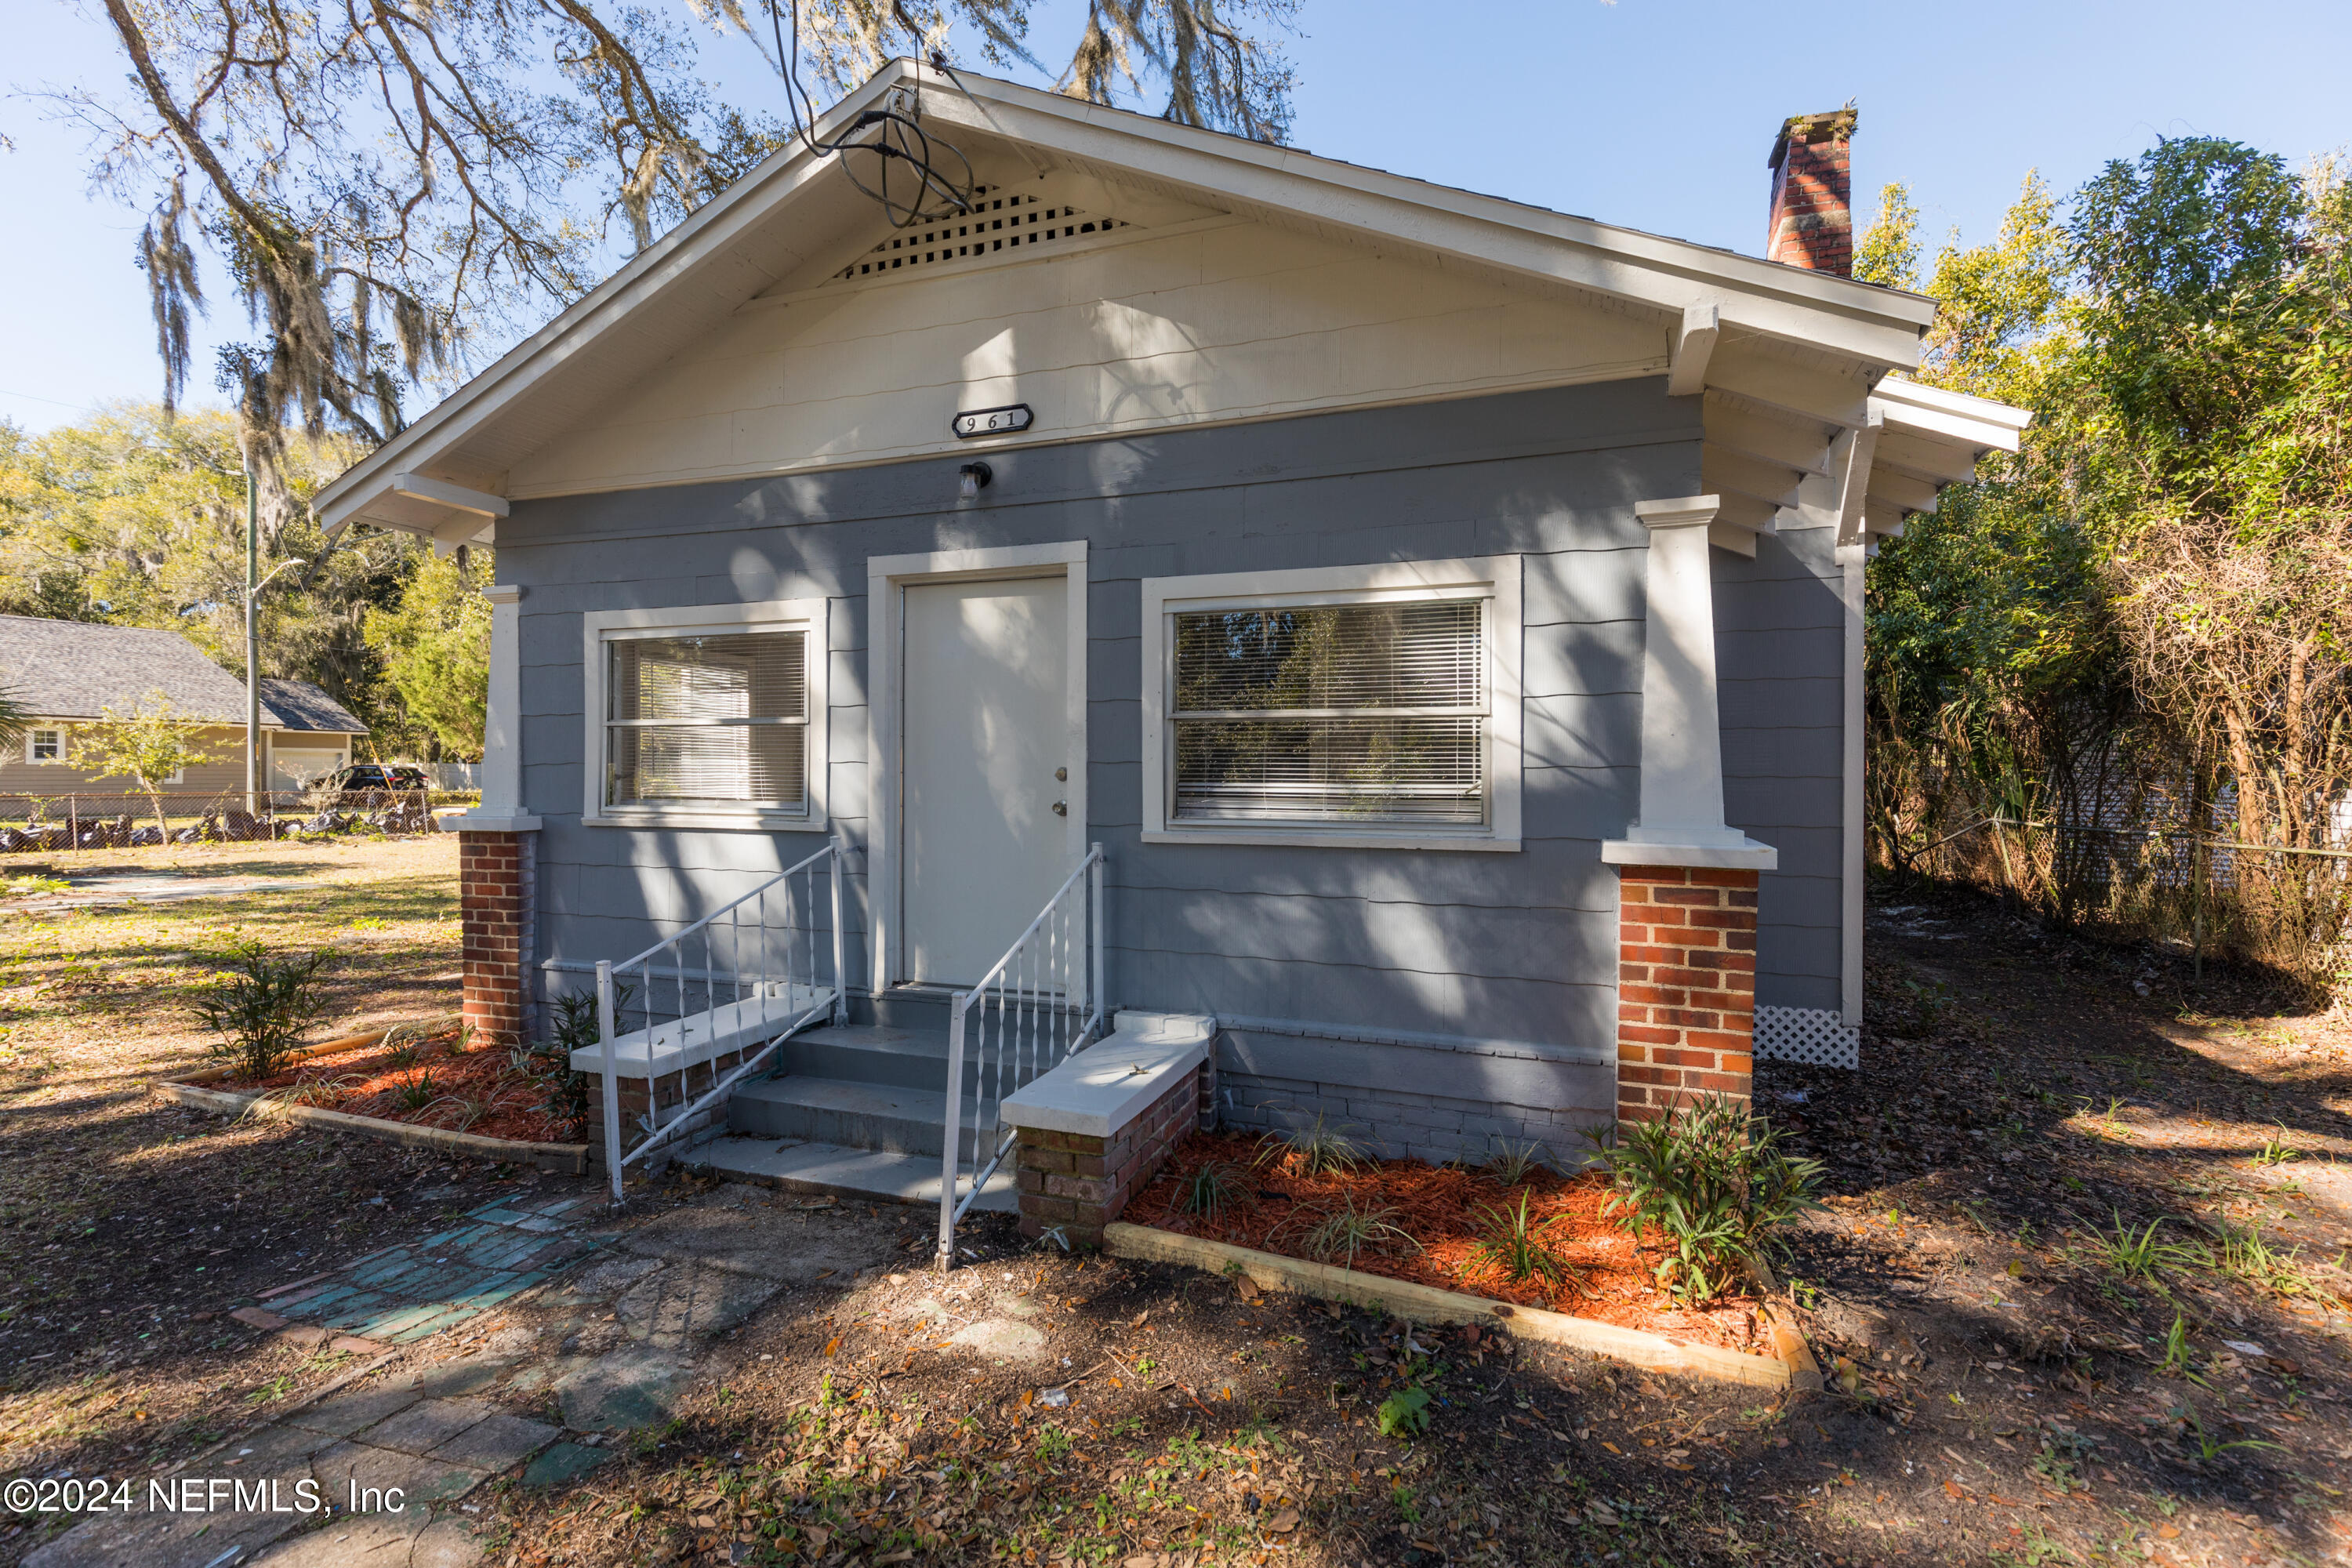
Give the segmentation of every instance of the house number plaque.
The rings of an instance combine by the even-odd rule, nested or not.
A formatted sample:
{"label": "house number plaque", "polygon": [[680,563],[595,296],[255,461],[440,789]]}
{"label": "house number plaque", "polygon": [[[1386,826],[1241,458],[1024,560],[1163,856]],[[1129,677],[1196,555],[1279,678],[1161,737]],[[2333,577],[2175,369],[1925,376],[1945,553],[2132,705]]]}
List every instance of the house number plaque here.
{"label": "house number plaque", "polygon": [[1030,427],[1034,420],[1033,409],[1026,403],[1011,405],[957,413],[952,421],[952,434],[960,439],[1024,431]]}

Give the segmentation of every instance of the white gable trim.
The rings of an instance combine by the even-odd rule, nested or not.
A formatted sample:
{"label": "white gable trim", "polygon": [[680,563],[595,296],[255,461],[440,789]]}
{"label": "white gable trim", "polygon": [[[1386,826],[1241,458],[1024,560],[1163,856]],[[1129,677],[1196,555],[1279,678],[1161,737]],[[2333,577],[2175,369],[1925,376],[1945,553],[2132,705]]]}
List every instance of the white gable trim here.
{"label": "white gable trim", "polygon": [[[1030,144],[1107,175],[1165,184],[1229,209],[1441,258],[1453,257],[1656,311],[1662,329],[1696,303],[1714,305],[1725,336],[1824,353],[1867,378],[1916,363],[1918,335],[1932,317],[1932,303],[1920,298],[1381,173],[966,74],[959,85],[910,61],[897,61],[852,94],[822,121],[828,134],[902,84],[919,83],[925,112],[945,130]],[[495,496],[507,464],[467,448],[478,438],[499,449],[535,446],[548,421],[521,406],[543,380],[565,373],[639,378],[664,362],[667,345],[707,331],[746,300],[830,253],[838,226],[812,223],[783,239],[780,215],[837,174],[800,146],[778,153],[618,270],[614,277],[319,493],[318,514],[328,527],[357,519],[431,534],[445,531],[451,508],[392,489],[395,473],[436,479]]]}

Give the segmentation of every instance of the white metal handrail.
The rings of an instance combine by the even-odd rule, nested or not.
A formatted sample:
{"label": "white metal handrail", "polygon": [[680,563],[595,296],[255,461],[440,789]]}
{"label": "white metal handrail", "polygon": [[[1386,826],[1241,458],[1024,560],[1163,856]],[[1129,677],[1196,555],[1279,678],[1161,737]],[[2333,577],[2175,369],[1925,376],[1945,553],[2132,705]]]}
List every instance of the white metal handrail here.
{"label": "white metal handrail", "polygon": [[[614,1202],[621,1202],[624,1166],[643,1159],[721,1100],[740,1079],[761,1067],[783,1040],[820,1017],[845,1021],[843,897],[845,858],[839,844],[835,842],[628,961],[596,963],[597,1022],[601,1049],[605,1156]],[[643,1138],[625,1153],[622,1147],[618,1083],[619,1014],[632,1007],[642,1014],[647,1104]],[[695,1097],[690,1092],[691,1073],[707,1059],[715,1077],[719,1055],[752,1047],[732,1070]],[[659,1070],[664,1057],[676,1058],[678,1102],[666,1112],[659,1089],[670,1074]],[[699,941],[701,964],[689,965],[689,946]],[[819,877],[825,882],[825,904],[819,905]]]}
{"label": "white metal handrail", "polygon": [[[952,1268],[954,1226],[993,1174],[1013,1143],[998,1115],[1003,1100],[1089,1043],[1104,1019],[1104,850],[1097,843],[998,962],[973,986],[953,994],[946,1082],[939,1251],[941,1269]],[[971,1094],[963,1092],[967,1060],[975,1067]]]}

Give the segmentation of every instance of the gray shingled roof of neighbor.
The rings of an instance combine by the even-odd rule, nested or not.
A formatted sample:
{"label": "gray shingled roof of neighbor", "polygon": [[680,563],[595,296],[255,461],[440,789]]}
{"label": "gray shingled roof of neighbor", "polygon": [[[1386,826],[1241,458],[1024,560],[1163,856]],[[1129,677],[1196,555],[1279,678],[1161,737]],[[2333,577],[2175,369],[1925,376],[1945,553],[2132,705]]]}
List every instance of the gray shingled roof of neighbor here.
{"label": "gray shingled roof of neighbor", "polygon": [[[178,716],[242,724],[247,697],[242,682],[212,662],[187,637],[172,631],[0,615],[0,688],[37,719],[97,719],[110,707],[119,713],[136,711],[159,691]],[[352,733],[365,733],[366,726],[310,682],[264,679],[264,728]]]}

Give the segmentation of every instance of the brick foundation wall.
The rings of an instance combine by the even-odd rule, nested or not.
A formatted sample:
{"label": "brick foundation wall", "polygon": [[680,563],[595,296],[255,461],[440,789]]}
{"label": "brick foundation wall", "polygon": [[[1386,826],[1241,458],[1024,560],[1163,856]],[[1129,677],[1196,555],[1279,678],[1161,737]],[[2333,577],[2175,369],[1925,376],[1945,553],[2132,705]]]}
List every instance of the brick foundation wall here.
{"label": "brick foundation wall", "polygon": [[1155,1176],[1174,1144],[1203,1123],[1205,1067],[1183,1077],[1129,1124],[1108,1139],[1022,1127],[1015,1156],[1022,1234],[1034,1238],[1059,1226],[1071,1246],[1100,1246],[1106,1226],[1117,1219],[1133,1194]]}
{"label": "brick foundation wall", "polygon": [[[751,1047],[722,1054],[681,1074],[666,1074],[655,1082],[660,1113],[656,1116],[657,1125],[668,1125],[677,1108],[714,1088],[719,1079],[741,1064]],[[642,1121],[648,1110],[647,1080],[623,1075],[617,1081],[624,1152],[642,1135]],[[587,1137],[590,1163],[601,1172],[604,1158],[604,1102],[601,1074],[589,1072]],[[699,1124],[674,1136],[670,1150],[683,1147],[701,1127],[724,1122],[727,1104],[723,1100],[700,1114]]]}
{"label": "brick foundation wall", "polygon": [[535,833],[462,831],[459,835],[463,990],[462,1016],[483,1037],[501,1043],[528,1039],[531,1026],[530,969],[535,952]]}
{"label": "brick foundation wall", "polygon": [[1792,118],[1784,124],[1770,160],[1773,174],[1767,259],[1851,277],[1853,244],[1850,167],[1851,142],[1857,117],[1852,109]]}
{"label": "brick foundation wall", "polygon": [[1751,1093],[1758,874],[1753,870],[1620,866],[1621,896],[1617,1114],[1620,1121],[1653,1120],[1701,1093],[1720,1092],[1746,1100]]}

